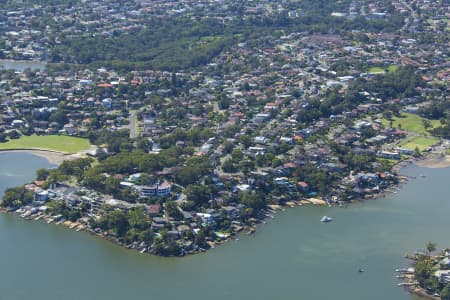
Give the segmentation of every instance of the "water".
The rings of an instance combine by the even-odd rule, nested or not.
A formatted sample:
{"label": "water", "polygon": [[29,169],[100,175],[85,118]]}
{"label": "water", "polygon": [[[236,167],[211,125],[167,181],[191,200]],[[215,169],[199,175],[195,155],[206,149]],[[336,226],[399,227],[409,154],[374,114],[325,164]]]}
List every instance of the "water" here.
{"label": "water", "polygon": [[[450,244],[448,237],[450,202],[448,198],[450,169],[428,169],[409,166],[404,172],[418,177],[396,194],[377,200],[373,200],[343,208],[330,208],[320,207],[287,209],[259,229],[254,236],[241,236],[239,241],[232,241],[205,254],[180,258],[161,258],[130,251],[83,232],[77,232],[60,226],[26,221],[13,216],[0,215],[0,299],[146,299],[284,299],[391,300],[414,299],[407,292],[396,286],[395,268],[406,266],[407,261],[401,257],[405,252],[423,248],[426,242],[433,241],[444,247]],[[48,165],[45,160],[24,154],[0,154],[0,190],[26,181],[33,177],[33,170]],[[318,220],[324,215],[332,216],[334,221],[325,225]],[[357,273],[362,266],[364,273]]]}
{"label": "water", "polygon": [[46,66],[45,62],[38,61],[14,60],[0,59],[0,69],[3,68],[7,70],[11,69],[17,71],[23,71],[28,68],[32,70],[39,70],[37,69],[43,70],[47,67]]}

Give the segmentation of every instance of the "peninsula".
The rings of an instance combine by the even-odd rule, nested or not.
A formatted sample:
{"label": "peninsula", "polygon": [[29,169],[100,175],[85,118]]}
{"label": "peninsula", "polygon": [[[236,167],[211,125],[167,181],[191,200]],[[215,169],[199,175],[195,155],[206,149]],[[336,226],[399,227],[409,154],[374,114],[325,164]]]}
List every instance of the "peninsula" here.
{"label": "peninsula", "polygon": [[400,275],[396,275],[402,282],[397,285],[403,286],[413,293],[429,299],[444,300],[450,299],[450,249],[445,249],[441,251],[436,255],[432,255],[436,250],[436,244],[429,242],[426,246],[426,251],[418,251],[412,255],[410,254],[405,256],[413,261],[412,267],[405,269],[397,269]]}

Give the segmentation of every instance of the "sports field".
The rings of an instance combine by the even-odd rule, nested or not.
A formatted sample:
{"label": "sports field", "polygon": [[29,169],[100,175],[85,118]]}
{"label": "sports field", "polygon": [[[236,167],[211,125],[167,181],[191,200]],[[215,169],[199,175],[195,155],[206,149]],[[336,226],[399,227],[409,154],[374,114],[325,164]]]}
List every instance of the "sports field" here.
{"label": "sports field", "polygon": [[8,141],[4,143],[0,143],[0,150],[28,149],[41,149],[57,151],[67,153],[75,153],[80,151],[89,149],[90,143],[88,139],[81,138],[62,135],[52,135],[42,136],[32,135],[30,136],[23,136],[18,139],[13,139]]}

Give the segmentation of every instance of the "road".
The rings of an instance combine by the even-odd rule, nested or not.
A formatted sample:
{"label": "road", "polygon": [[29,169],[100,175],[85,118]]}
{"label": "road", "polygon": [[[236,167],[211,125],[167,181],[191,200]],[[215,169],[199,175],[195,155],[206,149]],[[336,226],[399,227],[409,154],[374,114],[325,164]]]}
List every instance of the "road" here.
{"label": "road", "polygon": [[400,0],[400,3],[408,9],[410,13],[410,16],[405,18],[405,23],[403,27],[401,28],[401,32],[405,32],[411,25],[416,18],[417,18],[417,14],[416,13],[413,9],[408,3],[408,2],[404,0]]}
{"label": "road", "polygon": [[132,139],[133,139],[137,138],[138,134],[137,128],[138,124],[138,122],[137,111],[130,111],[129,123],[130,137]]}

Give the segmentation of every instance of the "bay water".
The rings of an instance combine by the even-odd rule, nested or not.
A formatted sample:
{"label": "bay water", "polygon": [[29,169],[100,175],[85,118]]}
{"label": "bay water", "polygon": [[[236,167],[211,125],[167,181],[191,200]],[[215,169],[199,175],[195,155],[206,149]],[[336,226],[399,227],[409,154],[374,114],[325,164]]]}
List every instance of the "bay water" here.
{"label": "bay water", "polygon": [[[415,178],[403,186],[396,194],[343,207],[302,207],[287,209],[260,226],[253,236],[241,235],[237,241],[231,241],[206,253],[182,258],[163,258],[131,251],[86,233],[74,231],[59,225],[27,221],[15,216],[0,214],[0,300],[21,299],[185,299],[257,299],[266,300],[286,299],[389,300],[416,299],[397,285],[395,269],[407,266],[408,261],[403,258],[404,253],[423,248],[428,241],[437,242],[440,247],[450,246],[449,232],[450,224],[450,169],[431,169],[408,166],[402,172]],[[22,153],[0,153],[0,194],[6,189],[33,180],[36,169],[51,166],[45,159]],[[331,216],[334,220],[326,224],[319,222],[323,215]],[[363,268],[365,272],[359,273],[358,268]]]}

